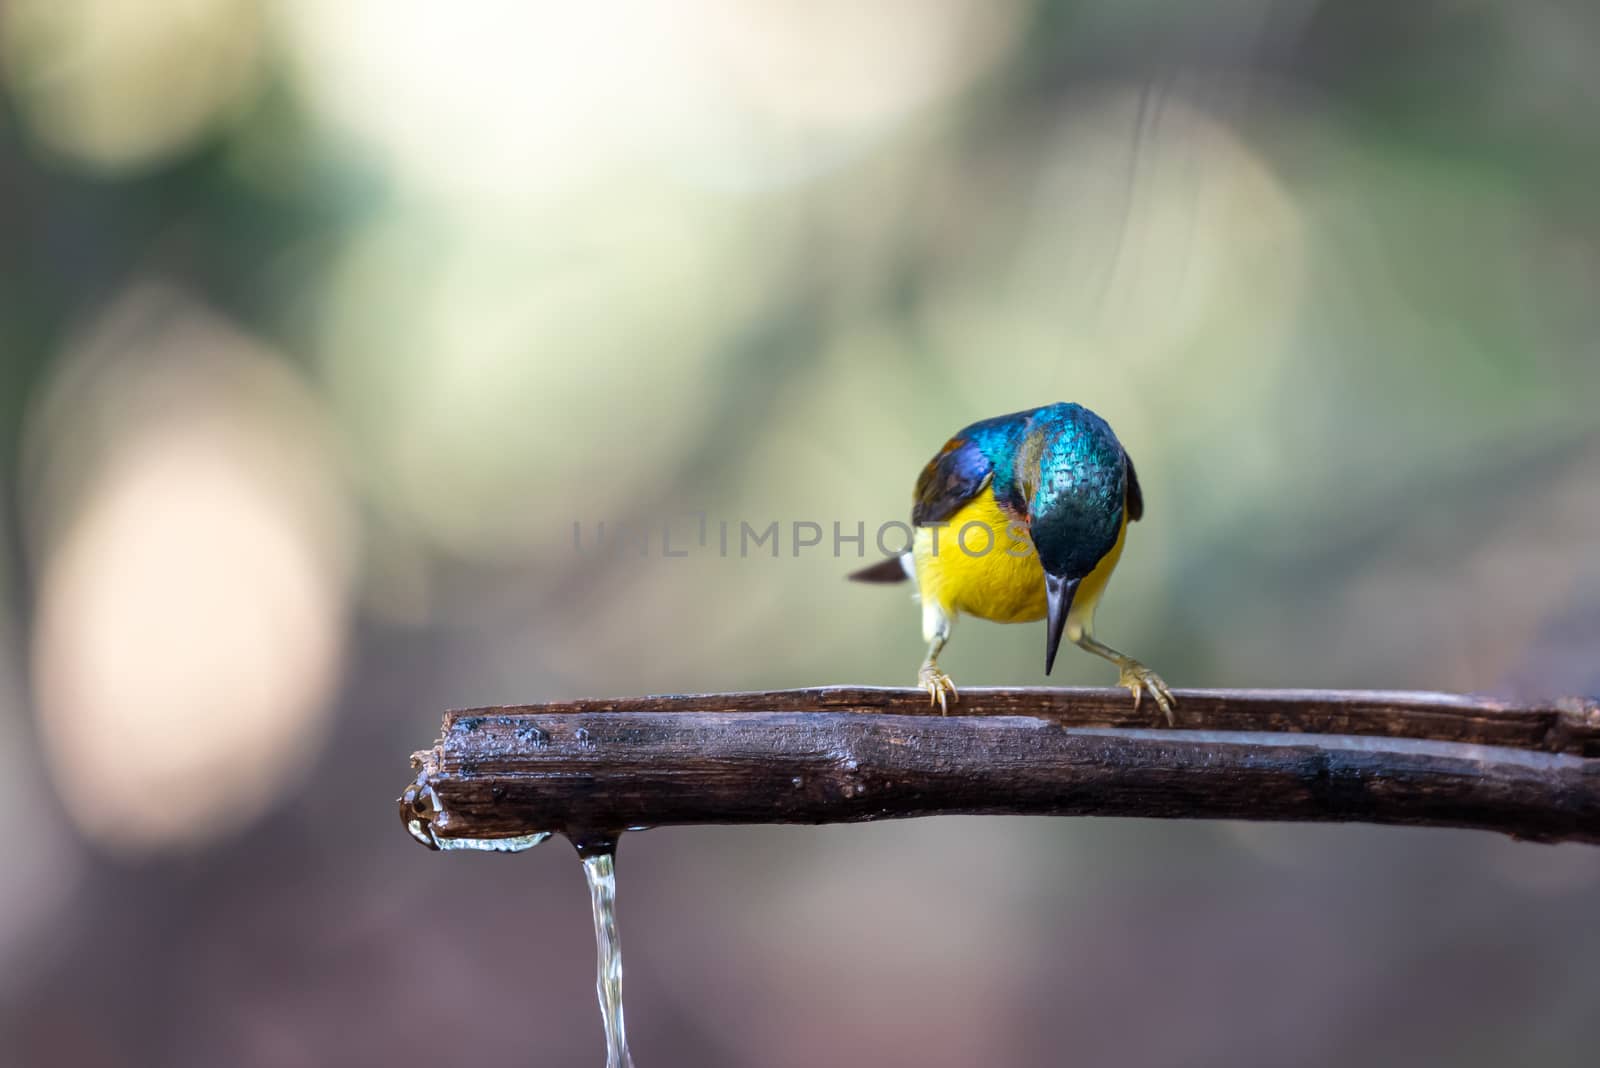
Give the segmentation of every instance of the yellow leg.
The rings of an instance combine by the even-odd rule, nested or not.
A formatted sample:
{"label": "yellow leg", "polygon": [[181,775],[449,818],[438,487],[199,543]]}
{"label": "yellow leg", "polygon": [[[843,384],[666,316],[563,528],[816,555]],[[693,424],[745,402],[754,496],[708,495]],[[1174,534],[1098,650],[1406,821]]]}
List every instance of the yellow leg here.
{"label": "yellow leg", "polygon": [[1074,631],[1069,629],[1069,636],[1080,648],[1110,661],[1119,667],[1119,684],[1131,690],[1136,711],[1141,703],[1142,693],[1147,689],[1164,714],[1169,726],[1175,725],[1174,708],[1176,701],[1170,689],[1161,677],[1139,661],[1095,640],[1086,629]]}
{"label": "yellow leg", "polygon": [[959,695],[951,678],[936,665],[937,657],[949,639],[950,631],[950,620],[940,611],[929,612],[925,612],[925,629],[928,633],[929,647],[924,661],[919,670],[918,685],[930,694],[930,704],[936,701],[940,706],[942,714],[948,714],[947,695],[950,700],[959,701]]}
{"label": "yellow leg", "polygon": [[1094,639],[1092,633],[1094,612],[1122,552],[1128,523],[1124,517],[1117,543],[1084,580],[1078,591],[1066,624],[1066,636],[1081,648],[1116,664],[1120,671],[1119,684],[1131,690],[1136,711],[1140,705],[1143,692],[1148,690],[1165,715],[1169,727],[1175,724],[1173,709],[1176,703],[1170,689],[1161,677],[1137,660]]}

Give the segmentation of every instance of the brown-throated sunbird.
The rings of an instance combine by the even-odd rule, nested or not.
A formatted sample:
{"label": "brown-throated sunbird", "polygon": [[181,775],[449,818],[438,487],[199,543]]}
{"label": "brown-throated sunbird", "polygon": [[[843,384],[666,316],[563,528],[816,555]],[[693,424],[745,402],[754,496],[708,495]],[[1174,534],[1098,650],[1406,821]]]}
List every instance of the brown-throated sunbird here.
{"label": "brown-throated sunbird", "polygon": [[1133,464],[1108,424],[1099,415],[1075,403],[1060,403],[979,421],[956,433],[924,468],[916,484],[912,516],[914,535],[911,551],[851,574],[853,580],[876,582],[917,580],[928,652],[919,672],[919,684],[947,711],[946,695],[960,699],[952,680],[936,663],[961,612],[1005,624],[1048,619],[1045,671],[1050,674],[1063,632],[1080,648],[1114,662],[1137,707],[1146,689],[1172,724],[1174,697],[1165,682],[1147,666],[1093,638],[1093,613],[1123,550],[1127,524],[1143,515],[1143,499]]}

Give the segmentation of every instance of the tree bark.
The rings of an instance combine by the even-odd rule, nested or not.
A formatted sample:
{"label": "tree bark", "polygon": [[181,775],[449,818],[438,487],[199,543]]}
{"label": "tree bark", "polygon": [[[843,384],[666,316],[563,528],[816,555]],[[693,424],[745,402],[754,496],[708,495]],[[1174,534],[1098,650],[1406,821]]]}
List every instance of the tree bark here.
{"label": "tree bark", "polygon": [[1169,729],[1150,701],[1137,711],[1125,690],[997,689],[963,691],[952,715],[941,717],[922,691],[839,687],[795,691],[636,698],[477,709],[446,714],[440,742],[412,758],[419,775],[400,801],[402,819],[423,844],[507,839],[549,831],[580,841],[604,841],[632,827],[716,823],[830,823],[961,813],[1338,821],[1477,828],[1535,840],[1600,842],[1600,703],[1582,698],[1531,706],[1443,694],[1324,691],[1179,691],[1177,728]]}

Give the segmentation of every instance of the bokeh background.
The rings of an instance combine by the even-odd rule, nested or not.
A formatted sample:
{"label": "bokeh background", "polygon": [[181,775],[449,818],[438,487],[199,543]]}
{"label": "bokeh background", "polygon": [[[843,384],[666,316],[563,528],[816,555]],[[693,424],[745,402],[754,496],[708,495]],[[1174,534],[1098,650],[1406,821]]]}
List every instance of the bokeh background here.
{"label": "bokeh background", "polygon": [[[1600,692],[1600,207],[1600,10],[1585,1],[910,2],[436,3],[419,0],[0,0],[0,812],[0,1055],[10,1066],[600,1063],[588,904],[575,858],[558,842],[521,857],[433,855],[408,840],[392,804],[445,707],[651,692],[911,681],[921,650],[917,613],[900,592],[845,584],[830,543],[800,556],[598,556],[574,551],[572,526],[705,512],[715,522],[903,520],[916,471],[953,430],[978,417],[1068,398],[1107,415],[1138,462],[1148,503],[1100,617],[1102,633],[1180,685],[1418,687],[1530,696]],[[1600,851],[1395,829],[988,818],[830,829],[666,829],[627,838],[619,862],[630,1030],[641,1065],[1589,1065],[1600,984]],[[967,622],[945,658],[962,683],[1040,684],[1042,633]],[[1107,685],[1108,666],[1068,650],[1054,681]]]}

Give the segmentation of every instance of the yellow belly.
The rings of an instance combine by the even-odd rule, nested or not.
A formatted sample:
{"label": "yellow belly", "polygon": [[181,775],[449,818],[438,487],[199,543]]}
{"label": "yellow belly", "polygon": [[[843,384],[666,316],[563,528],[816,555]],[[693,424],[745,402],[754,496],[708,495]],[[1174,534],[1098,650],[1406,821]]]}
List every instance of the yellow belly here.
{"label": "yellow belly", "polygon": [[[1005,516],[990,492],[982,492],[954,515],[942,529],[917,528],[914,547],[917,578],[923,602],[938,604],[949,617],[963,613],[1006,624],[1043,619],[1047,611],[1044,575],[1024,525]],[[1088,632],[1095,607],[1120,556],[1126,531],[1125,518],[1116,544],[1081,583],[1069,618]]]}
{"label": "yellow belly", "polygon": [[984,491],[952,517],[947,527],[937,530],[917,528],[914,549],[918,582],[924,602],[937,603],[949,616],[964,613],[999,622],[1024,622],[1042,619],[1046,613],[1044,575],[1024,526],[1007,518],[990,492]]}

